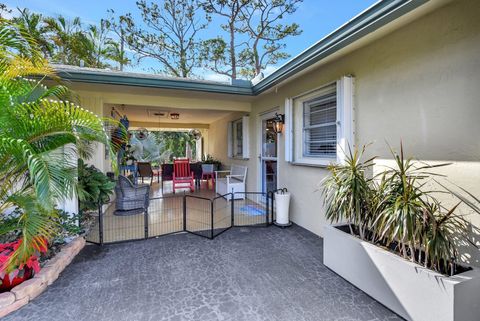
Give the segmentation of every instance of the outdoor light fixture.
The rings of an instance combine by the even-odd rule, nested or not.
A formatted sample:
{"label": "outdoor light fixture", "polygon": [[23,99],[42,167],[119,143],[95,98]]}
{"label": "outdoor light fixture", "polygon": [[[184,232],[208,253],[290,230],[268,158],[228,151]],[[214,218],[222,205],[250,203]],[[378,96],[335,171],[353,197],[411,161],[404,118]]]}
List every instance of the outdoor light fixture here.
{"label": "outdoor light fixture", "polygon": [[172,120],[178,120],[180,115],[178,114],[180,113],[170,113],[170,116]]}
{"label": "outdoor light fixture", "polygon": [[278,134],[281,133],[282,133],[285,119],[285,115],[276,113],[274,118],[273,119],[273,126],[274,132]]}

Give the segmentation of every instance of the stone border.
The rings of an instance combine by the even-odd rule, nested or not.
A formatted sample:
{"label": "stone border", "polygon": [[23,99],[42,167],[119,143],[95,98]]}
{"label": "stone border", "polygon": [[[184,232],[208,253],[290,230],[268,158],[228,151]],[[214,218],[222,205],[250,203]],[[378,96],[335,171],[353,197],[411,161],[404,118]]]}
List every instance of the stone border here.
{"label": "stone border", "polygon": [[56,280],[61,272],[70,264],[73,259],[83,248],[86,242],[84,237],[78,237],[60,249],[62,250],[54,256],[40,271],[41,272],[35,274],[33,278],[27,280],[11,289],[9,292],[0,293],[0,319],[12,312],[17,310],[22,307],[42,293],[44,290]]}

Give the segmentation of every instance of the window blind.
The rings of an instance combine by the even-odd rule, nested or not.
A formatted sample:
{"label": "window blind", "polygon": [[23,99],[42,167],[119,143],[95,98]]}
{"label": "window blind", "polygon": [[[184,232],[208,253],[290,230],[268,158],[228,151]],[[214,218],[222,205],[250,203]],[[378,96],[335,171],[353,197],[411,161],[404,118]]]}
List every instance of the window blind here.
{"label": "window blind", "polygon": [[337,130],[337,97],[336,92],[334,89],[333,91],[311,100],[303,103],[303,115],[304,119],[303,124],[304,150],[303,148],[304,156],[311,157],[336,158]]}

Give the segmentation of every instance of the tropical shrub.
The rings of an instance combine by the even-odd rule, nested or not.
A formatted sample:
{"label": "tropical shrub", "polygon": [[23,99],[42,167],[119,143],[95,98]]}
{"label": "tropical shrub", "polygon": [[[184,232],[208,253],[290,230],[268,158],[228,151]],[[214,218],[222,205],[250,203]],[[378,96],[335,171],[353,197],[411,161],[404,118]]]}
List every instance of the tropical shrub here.
{"label": "tropical shrub", "polygon": [[108,202],[115,186],[115,182],[111,181],[108,177],[95,167],[93,165],[87,166],[82,159],[78,159],[78,197],[80,201],[80,206],[82,210],[93,210],[97,209],[99,204],[104,204]]}
{"label": "tropical shrub", "polygon": [[449,209],[445,208],[435,196],[434,192],[425,188],[427,182],[431,181],[436,174],[432,173],[431,169],[449,164],[431,165],[405,158],[402,145],[399,154],[390,149],[396,165],[375,176],[369,178],[365,172],[374,165],[374,157],[363,162],[362,157],[365,147],[360,151],[356,149],[348,153],[344,164],[329,166],[331,175],[324,179],[322,191],[326,209],[326,218],[331,222],[346,221],[350,229],[350,233],[368,241],[389,249],[411,261],[445,274],[454,274],[457,266],[456,261],[459,256],[456,245],[460,239],[469,244],[468,237],[468,222],[456,212],[458,204]]}
{"label": "tropical shrub", "polygon": [[84,230],[80,220],[80,214],[69,213],[59,209],[58,208],[57,213],[58,231],[55,233],[55,237],[53,239],[52,244],[62,244],[66,242],[66,240],[70,239],[76,236],[81,234]]}
{"label": "tropical shrub", "polygon": [[60,85],[46,87],[43,82],[46,77],[57,79],[54,72],[43,57],[36,43],[26,33],[7,22],[0,20],[0,161],[2,165],[0,169],[0,216],[7,216],[11,208],[19,207],[19,214],[0,227],[0,234],[7,234],[17,230],[19,234],[18,245],[3,262],[0,269],[8,273],[13,269],[26,263],[39,248],[44,248],[49,240],[56,234],[58,222],[55,205],[75,195],[77,183],[77,157],[88,158],[93,151],[90,142],[95,141],[110,147],[109,133],[106,129],[105,122],[94,114],[65,99],[70,96],[67,88]]}
{"label": "tropical shrub", "polygon": [[[6,270],[0,271],[0,292],[8,291],[17,285],[30,278],[36,273],[40,271],[39,259],[38,255],[47,251],[46,247],[42,247],[37,249],[36,253],[31,255],[25,262],[11,268],[11,270],[8,274]],[[2,244],[0,244],[0,263],[2,266],[8,263],[11,256],[21,245],[21,239],[13,242]]]}

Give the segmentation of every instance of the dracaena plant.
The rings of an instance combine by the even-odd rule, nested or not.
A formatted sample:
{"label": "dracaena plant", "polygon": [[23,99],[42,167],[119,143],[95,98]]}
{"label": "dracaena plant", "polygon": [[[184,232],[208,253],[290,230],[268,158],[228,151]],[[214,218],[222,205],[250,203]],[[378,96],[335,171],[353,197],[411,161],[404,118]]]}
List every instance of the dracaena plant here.
{"label": "dracaena plant", "polygon": [[0,269],[10,270],[24,263],[41,248],[45,247],[47,241],[52,238],[56,230],[56,223],[54,206],[61,201],[74,196],[77,183],[76,163],[78,156],[87,158],[93,153],[89,143],[93,141],[110,146],[110,140],[104,121],[92,113],[64,99],[69,95],[68,89],[60,84],[49,88],[44,85],[44,78],[49,77],[55,79],[55,74],[41,54],[35,42],[26,34],[7,21],[0,21],[0,185],[0,215],[6,216],[12,208],[19,207],[21,215],[12,220],[8,220],[9,224],[0,226],[0,233],[8,233],[14,230],[20,233],[19,245]]}
{"label": "dracaena plant", "polygon": [[[432,177],[439,176],[431,170],[448,164],[429,165],[404,156],[403,146],[401,144],[399,154],[391,149],[394,166],[369,179],[365,174],[373,165],[374,157],[362,162],[362,156],[366,148],[364,146],[361,151],[355,150],[348,153],[344,164],[329,166],[331,175],[323,181],[323,190],[327,219],[333,222],[345,221],[349,224],[351,233],[363,239],[392,249],[404,258],[445,274],[454,273],[456,260],[458,253],[456,246],[459,242],[472,245],[468,238],[468,222],[457,212],[458,204],[450,208],[445,208],[432,191],[426,188],[426,182],[432,182]],[[474,200],[470,202],[458,193],[452,193],[469,206],[480,211],[477,198],[466,192]]]}
{"label": "dracaena plant", "polygon": [[322,183],[323,188],[322,193],[324,197],[324,203],[326,210],[325,216],[329,221],[334,222],[346,221],[350,223],[349,226],[353,234],[353,224],[358,230],[359,235],[361,239],[365,239],[372,223],[373,216],[371,203],[373,199],[372,179],[367,177],[367,173],[373,165],[374,157],[364,161],[362,158],[365,150],[365,146],[360,150],[356,149],[352,150],[349,145],[344,164],[334,165],[330,165],[329,168],[331,175],[326,177]]}

